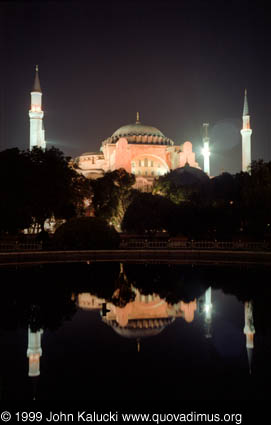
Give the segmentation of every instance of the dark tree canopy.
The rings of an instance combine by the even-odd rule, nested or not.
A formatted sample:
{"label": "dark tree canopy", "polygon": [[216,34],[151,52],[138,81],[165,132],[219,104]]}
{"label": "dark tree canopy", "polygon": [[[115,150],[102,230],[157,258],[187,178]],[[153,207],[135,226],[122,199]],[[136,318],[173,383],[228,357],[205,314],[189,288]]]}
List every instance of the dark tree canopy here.
{"label": "dark tree canopy", "polygon": [[119,245],[119,236],[115,229],[107,224],[105,220],[94,217],[80,217],[78,218],[72,218],[57,229],[54,235],[52,243],[55,249],[81,250],[94,249],[117,249]]}
{"label": "dark tree canopy", "polygon": [[184,166],[171,171],[165,175],[158,178],[154,183],[153,190],[153,194],[159,194],[166,197],[176,204],[180,204],[182,202],[190,201],[194,199],[198,199],[202,198],[202,194],[205,192],[205,188],[208,187],[209,177],[202,170],[192,167],[191,168],[188,164]]}
{"label": "dark tree canopy", "polygon": [[44,151],[38,148],[34,148],[30,151],[20,151],[16,148],[0,152],[0,177],[1,181],[0,212],[0,230],[11,233],[15,233],[20,230],[28,227],[35,222],[43,228],[44,221],[53,217],[67,219],[74,216],[82,211],[84,198],[89,195],[89,185],[88,181],[69,166],[69,158],[64,156],[62,152],[55,148],[51,148]]}
{"label": "dark tree canopy", "polygon": [[171,217],[173,217],[175,205],[170,200],[158,195],[153,195],[149,193],[141,193],[139,192],[127,209],[123,219],[122,226],[123,230],[134,233],[153,233],[167,229],[170,222]]}
{"label": "dark tree canopy", "polygon": [[95,216],[114,226],[118,231],[122,230],[135,233],[152,233],[165,230],[171,235],[183,235],[193,239],[228,239],[241,237],[260,240],[271,237],[271,162],[252,161],[250,173],[241,172],[235,175],[224,173],[211,179],[200,170],[187,166],[175,170],[155,180],[152,194],[139,192],[133,188],[135,176],[121,169],[108,172],[101,178],[90,181],[75,171],[70,165],[70,159],[55,147],[45,150],[35,148],[30,151],[24,151],[14,148],[0,152],[0,233],[16,234],[24,229],[36,224],[39,228],[43,228],[45,220],[53,218],[69,220],[73,217],[79,217],[84,214],[84,199],[91,198]]}
{"label": "dark tree canopy", "polygon": [[0,230],[11,233],[16,233],[20,229],[28,227],[32,222],[32,209],[31,211],[32,194],[31,194],[33,182],[32,180],[31,163],[29,156],[21,152],[17,148],[13,148],[0,152]]}
{"label": "dark tree canopy", "polygon": [[84,197],[89,193],[89,188],[88,181],[69,166],[70,157],[65,157],[61,151],[53,147],[44,151],[37,148],[33,149],[29,154],[32,165],[33,180],[32,191],[33,200],[32,205],[32,213],[38,223],[42,225],[46,219],[51,217],[68,219],[74,216],[82,210]]}
{"label": "dark tree canopy", "polygon": [[[161,194],[178,205],[175,216],[171,221],[171,233],[182,234],[193,239],[220,239],[245,238],[262,240],[267,237],[271,238],[271,162],[266,163],[261,160],[252,162],[250,172],[241,172],[235,175],[224,173],[211,179],[203,177],[205,173],[195,169],[188,179],[188,171],[191,172],[191,166],[185,173],[185,167],[172,171],[166,175],[159,178],[154,184],[153,193]],[[198,176],[198,183],[194,178]]]}
{"label": "dark tree canopy", "polygon": [[111,172],[107,172],[104,176],[96,180],[91,180],[91,185],[93,193],[92,201],[96,217],[97,216],[102,218],[111,223],[119,230],[120,230],[122,220],[125,212],[133,197],[134,191],[132,188],[135,182],[135,176],[126,172],[124,169],[118,169]]}

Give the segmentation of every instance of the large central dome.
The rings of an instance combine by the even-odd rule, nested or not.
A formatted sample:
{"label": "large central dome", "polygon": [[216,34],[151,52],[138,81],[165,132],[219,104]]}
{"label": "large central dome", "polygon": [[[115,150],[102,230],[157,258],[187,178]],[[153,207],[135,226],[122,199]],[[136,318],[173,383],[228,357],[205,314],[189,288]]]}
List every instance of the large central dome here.
{"label": "large central dome", "polygon": [[137,123],[125,125],[121,127],[113,133],[112,137],[123,137],[133,135],[140,135],[144,136],[145,135],[152,136],[165,137],[163,133],[155,127],[144,125],[138,122],[135,122]]}
{"label": "large central dome", "polygon": [[160,130],[155,127],[147,125],[142,124],[139,120],[139,113],[137,116],[137,120],[135,123],[122,126],[112,134],[112,136],[107,139],[102,143],[103,145],[112,143],[116,143],[122,137],[126,138],[129,144],[155,144],[170,145],[174,145],[174,142],[165,136]]}

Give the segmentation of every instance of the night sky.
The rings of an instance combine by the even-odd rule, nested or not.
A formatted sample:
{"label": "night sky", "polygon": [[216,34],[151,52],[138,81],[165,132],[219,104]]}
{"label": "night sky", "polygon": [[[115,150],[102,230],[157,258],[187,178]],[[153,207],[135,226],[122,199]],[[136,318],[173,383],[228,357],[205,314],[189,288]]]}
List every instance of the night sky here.
{"label": "night sky", "polygon": [[244,93],[247,87],[252,131],[252,159],[271,160],[270,114],[271,102],[271,34],[267,2],[259,1],[255,2],[234,0],[189,0],[83,1],[0,2],[1,87],[0,150],[16,146],[23,150],[29,148],[29,120],[30,92],[33,84],[35,65],[39,64],[43,100],[45,135],[48,147],[54,145],[70,156],[74,157],[84,152],[98,151],[102,142],[121,126],[135,121],[139,110],[141,123],[154,126],[179,145],[188,140],[192,141],[199,165],[204,164],[200,155],[203,122],[210,122],[211,154],[211,174],[216,175],[222,171],[237,172],[241,170],[241,138],[240,133]]}

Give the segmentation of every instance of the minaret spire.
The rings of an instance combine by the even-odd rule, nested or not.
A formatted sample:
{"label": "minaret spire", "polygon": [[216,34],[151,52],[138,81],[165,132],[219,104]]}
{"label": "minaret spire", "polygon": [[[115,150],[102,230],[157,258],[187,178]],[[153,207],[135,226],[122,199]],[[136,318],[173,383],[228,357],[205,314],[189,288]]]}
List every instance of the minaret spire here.
{"label": "minaret spire", "polygon": [[245,89],[244,99],[243,116],[243,126],[241,130],[242,142],[242,171],[247,173],[248,169],[248,168],[251,164],[251,137],[252,131],[250,127],[250,118],[248,106],[247,93],[247,89]]}
{"label": "minaret spire", "polygon": [[38,147],[44,149],[46,148],[46,143],[44,133],[45,133],[43,123],[43,119],[44,113],[42,110],[42,94],[39,77],[39,68],[36,64],[35,71],[35,76],[33,88],[31,92],[31,107],[29,112],[30,122],[30,151],[34,147]]}
{"label": "minaret spire", "polygon": [[34,83],[32,92],[38,92],[42,93],[40,84],[39,75],[39,69],[37,64],[35,70],[36,70]]}
{"label": "minaret spire", "polygon": [[243,116],[245,116],[249,115],[248,105],[247,96],[247,89],[245,89],[244,100]]}

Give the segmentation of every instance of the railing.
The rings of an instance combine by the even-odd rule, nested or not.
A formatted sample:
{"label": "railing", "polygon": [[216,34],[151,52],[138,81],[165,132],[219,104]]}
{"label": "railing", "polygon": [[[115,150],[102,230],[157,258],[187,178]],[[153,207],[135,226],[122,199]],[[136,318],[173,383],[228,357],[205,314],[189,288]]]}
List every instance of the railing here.
{"label": "railing", "polygon": [[42,250],[42,243],[38,243],[34,242],[30,243],[21,243],[14,241],[16,242],[0,242],[0,252],[7,252],[26,251],[35,251]]}
{"label": "railing", "polygon": [[256,242],[234,241],[198,241],[172,240],[158,240],[158,241],[146,239],[130,239],[126,240],[122,240],[120,246],[121,249],[198,249],[202,250],[206,249],[225,250],[252,250],[250,251],[271,250],[271,242]]}
{"label": "railing", "polygon": [[[170,239],[168,240],[136,239],[125,239],[127,238],[121,240],[120,249],[173,249],[188,249],[209,250],[207,249],[216,250],[231,250],[266,251],[271,250],[271,241],[267,242],[256,242],[234,241],[190,241]],[[0,252],[37,251],[42,250],[42,243],[38,243],[34,242],[30,243],[8,242],[0,242]]]}

